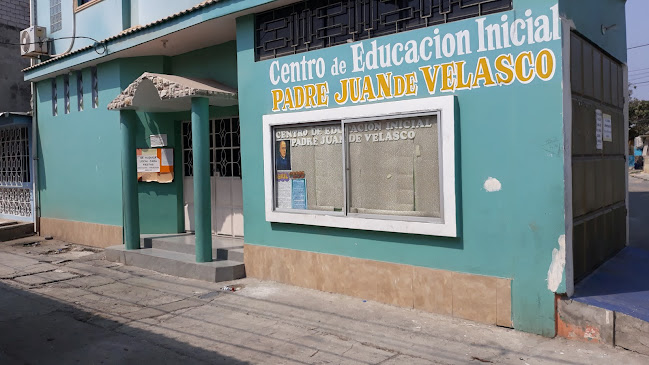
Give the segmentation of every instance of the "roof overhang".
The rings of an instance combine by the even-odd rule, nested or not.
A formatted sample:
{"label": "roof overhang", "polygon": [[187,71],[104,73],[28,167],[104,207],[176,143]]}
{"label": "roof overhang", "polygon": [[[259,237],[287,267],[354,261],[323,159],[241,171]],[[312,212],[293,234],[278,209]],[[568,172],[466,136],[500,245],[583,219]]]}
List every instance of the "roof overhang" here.
{"label": "roof overhang", "polygon": [[150,112],[165,112],[186,111],[191,109],[191,99],[198,97],[207,98],[211,106],[230,106],[238,104],[236,90],[212,80],[190,78],[173,75],[150,73],[144,73],[132,83],[112,101],[108,105],[108,110],[134,110]]}

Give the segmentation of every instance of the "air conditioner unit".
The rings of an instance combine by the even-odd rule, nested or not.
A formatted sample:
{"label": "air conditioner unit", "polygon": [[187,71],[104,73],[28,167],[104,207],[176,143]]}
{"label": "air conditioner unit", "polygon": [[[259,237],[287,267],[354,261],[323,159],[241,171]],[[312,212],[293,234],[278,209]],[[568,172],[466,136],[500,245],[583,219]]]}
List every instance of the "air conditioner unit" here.
{"label": "air conditioner unit", "polygon": [[48,55],[48,43],[46,37],[46,27],[33,26],[20,31],[21,55],[25,57],[37,57],[41,55]]}

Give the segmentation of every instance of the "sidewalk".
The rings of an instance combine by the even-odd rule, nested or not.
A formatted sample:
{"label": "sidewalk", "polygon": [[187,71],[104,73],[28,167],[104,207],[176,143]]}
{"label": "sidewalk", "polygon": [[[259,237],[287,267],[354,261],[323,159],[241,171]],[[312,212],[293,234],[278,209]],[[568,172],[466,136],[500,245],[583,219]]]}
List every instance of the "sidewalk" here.
{"label": "sidewalk", "polygon": [[649,181],[649,173],[647,173],[640,171],[633,171],[628,173],[631,178],[635,178],[647,181]]}
{"label": "sidewalk", "polygon": [[398,308],[344,296],[250,279],[236,281],[244,287],[238,292],[223,292],[218,289],[224,285],[177,278],[105,261],[101,253],[56,241],[44,241],[35,246],[24,239],[0,245],[0,363],[5,364],[260,364],[482,364],[648,364],[649,358],[626,350],[559,339],[549,339],[502,328],[417,311]]}

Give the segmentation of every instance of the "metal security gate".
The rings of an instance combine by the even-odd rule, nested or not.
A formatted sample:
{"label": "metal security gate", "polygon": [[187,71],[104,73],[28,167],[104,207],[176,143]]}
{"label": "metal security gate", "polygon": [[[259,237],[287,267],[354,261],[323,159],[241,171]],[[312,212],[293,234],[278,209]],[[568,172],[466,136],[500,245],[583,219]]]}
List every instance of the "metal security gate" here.
{"label": "metal security gate", "polygon": [[582,279],[624,247],[626,243],[626,221],[627,217],[626,202],[627,146],[624,116],[625,90],[622,65],[576,33],[571,33],[572,136],[572,158],[573,258],[575,283]]}
{"label": "metal security gate", "polygon": [[[239,117],[210,120],[210,143],[212,230],[213,234],[235,237],[243,237],[243,214],[241,168],[240,135]],[[185,217],[185,231],[194,231],[194,212],[192,139],[191,122],[187,121],[182,124],[183,146],[183,185]]]}
{"label": "metal security gate", "polygon": [[34,222],[34,210],[31,157],[31,128],[27,125],[22,126],[12,126],[0,127],[0,218],[28,222]]}

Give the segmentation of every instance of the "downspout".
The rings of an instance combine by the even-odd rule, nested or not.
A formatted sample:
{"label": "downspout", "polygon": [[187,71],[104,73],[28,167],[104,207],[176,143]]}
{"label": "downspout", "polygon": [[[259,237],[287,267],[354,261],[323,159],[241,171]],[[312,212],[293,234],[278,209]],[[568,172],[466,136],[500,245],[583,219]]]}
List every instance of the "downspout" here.
{"label": "downspout", "polygon": [[[32,80],[30,83],[31,90],[32,122],[32,144],[31,148],[32,152],[32,161],[31,165],[32,169],[33,198],[34,204],[33,204],[34,232],[38,235],[40,235],[40,211],[38,181],[38,125],[37,120],[38,116],[37,109],[38,104],[35,84]],[[36,0],[30,0],[30,26],[34,26],[36,23]],[[35,65],[35,60],[31,58],[30,63],[31,67]]]}

